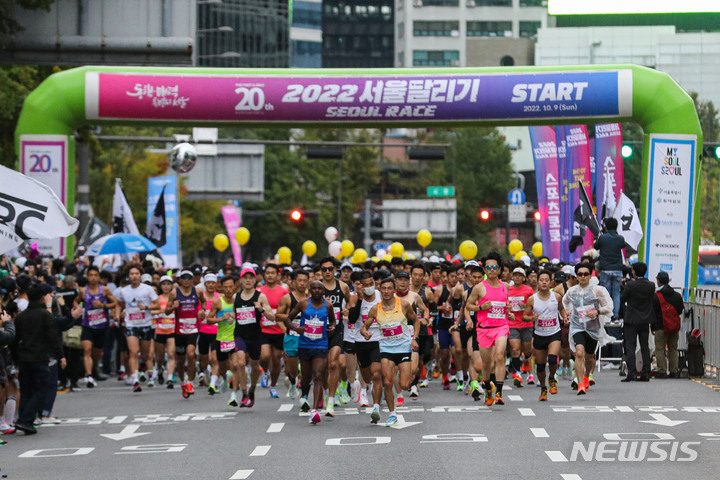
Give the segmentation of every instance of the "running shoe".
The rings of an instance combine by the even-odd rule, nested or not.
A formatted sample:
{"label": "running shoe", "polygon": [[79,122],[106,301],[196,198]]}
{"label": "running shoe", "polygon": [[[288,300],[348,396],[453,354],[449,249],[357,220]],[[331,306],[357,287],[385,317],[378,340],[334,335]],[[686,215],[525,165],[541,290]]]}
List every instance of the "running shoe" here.
{"label": "running shoe", "polygon": [[388,419],[385,424],[386,427],[391,427],[397,424],[398,420],[398,419],[395,413],[391,413]]}
{"label": "running shoe", "polygon": [[417,400],[419,396],[418,391],[418,389],[416,385],[412,385],[410,389],[410,398],[413,400]]}
{"label": "running shoe", "polygon": [[[128,386],[132,386],[134,382],[133,381],[133,377],[131,376],[126,376],[125,379],[125,385]],[[71,384],[71,389],[73,388],[73,384]],[[76,383],[75,386],[77,386]]]}
{"label": "running shoe", "polygon": [[380,415],[379,410],[375,409],[373,409],[370,416],[371,416],[371,424],[377,424],[380,419]]}
{"label": "running shoe", "polygon": [[269,380],[270,376],[269,372],[263,372],[261,378],[261,387],[264,388],[268,388],[269,384]]}
{"label": "running shoe", "polygon": [[482,394],[479,388],[473,388],[471,392],[472,398],[475,400],[473,401],[478,401],[482,398]]}
{"label": "running shoe", "polygon": [[451,384],[457,382],[457,376],[454,374],[450,374],[448,378]]}
{"label": "running shoe", "polygon": [[192,382],[188,382],[187,385],[187,391],[188,395],[192,395],[195,393],[194,390]]}
{"label": "running shoe", "polygon": [[199,375],[199,379],[198,379],[200,388],[201,387],[203,387],[207,386],[207,385],[204,373],[201,372]]}
{"label": "running shoe", "polygon": [[492,393],[492,390],[487,390],[486,388],[485,393],[485,404],[486,406],[490,406],[493,405],[494,401]]}
{"label": "running shoe", "polygon": [[421,380],[425,380],[427,377],[427,370],[425,365],[423,365],[423,366],[420,377]]}
{"label": "running shoe", "polygon": [[578,382],[576,378],[573,378],[571,385],[571,389],[573,390],[577,390],[578,388]]}
{"label": "running shoe", "polygon": [[[147,387],[154,387],[155,385],[154,379],[151,376],[148,381]],[[91,388],[90,386],[89,388]]]}
{"label": "running shoe", "polygon": [[181,384],[181,393],[183,397],[183,398],[188,399],[190,395],[188,392],[187,384]]}
{"label": "running shoe", "polygon": [[310,418],[310,423],[316,425],[314,424],[319,424],[321,421],[321,417],[318,411],[314,409],[311,413]]}
{"label": "running shoe", "polygon": [[350,395],[353,400],[356,404],[360,402],[360,385],[359,381],[356,380],[352,382],[351,387],[351,391]]}
{"label": "running shoe", "polygon": [[504,405],[505,403],[500,392],[496,392],[495,397],[494,403],[497,405]]}
{"label": "running shoe", "polygon": [[228,402],[228,406],[234,407],[238,407],[237,397],[236,392],[232,392],[231,395],[230,399]]}
{"label": "running shoe", "polygon": [[307,397],[302,397],[301,399],[300,412],[301,412],[305,413],[310,411],[310,406]]}
{"label": "running shoe", "polygon": [[87,388],[93,388],[97,386],[97,385],[93,377],[91,376],[87,376],[86,379],[86,384]]}
{"label": "running shoe", "polygon": [[271,398],[279,398],[279,396],[276,387],[270,387],[270,394]]}
{"label": "running shoe", "polygon": [[587,393],[587,389],[584,384],[580,384],[577,388],[577,395],[583,395]]}
{"label": "running shoe", "polygon": [[165,383],[164,370],[162,369],[160,369],[158,373],[158,382],[161,386],[162,385]]}
{"label": "running shoe", "polygon": [[134,393],[138,393],[142,391],[142,389],[139,382],[135,382],[133,386],[133,391]]}
{"label": "running shoe", "polygon": [[335,415],[334,411],[334,407],[333,403],[328,403],[327,407],[326,408],[325,416],[330,417],[334,417]]}
{"label": "running shoe", "polygon": [[595,385],[595,382],[592,374],[588,376],[589,381],[588,386],[592,386]]}
{"label": "running shoe", "polygon": [[516,387],[521,388],[523,387],[523,381],[521,375],[516,372],[512,373],[513,382]]}
{"label": "running shoe", "polygon": [[166,384],[166,388],[169,389],[173,389],[174,387],[174,382],[172,380],[168,380]]}
{"label": "running shoe", "polygon": [[51,415],[47,415],[49,416],[43,416],[41,420],[42,420],[42,424],[47,425],[57,425],[61,423],[61,421],[55,417]]}
{"label": "running shoe", "polygon": [[419,383],[420,388],[427,388],[429,385],[429,380],[426,378],[422,380]]}
{"label": "running shoe", "polygon": [[534,385],[535,383],[535,378],[533,374],[531,372],[528,376],[527,380],[527,384],[530,385]]}
{"label": "running shoe", "polygon": [[543,387],[541,391],[541,394],[539,398],[539,401],[547,401],[548,399],[548,392],[547,388]]}
{"label": "running shoe", "polygon": [[336,395],[336,397],[339,397],[339,404],[344,405],[349,403],[350,401],[350,396],[346,388],[345,389],[341,388],[339,391],[339,395]]}
{"label": "running shoe", "polygon": [[436,365],[433,370],[431,376],[431,377],[436,379],[440,377],[440,366],[438,365]]}
{"label": "running shoe", "polygon": [[530,368],[530,364],[529,360],[525,360],[522,364],[521,368],[521,372],[525,373],[529,372]]}
{"label": "running shoe", "polygon": [[364,389],[360,391],[359,398],[360,407],[369,407],[369,401],[368,399],[366,389],[365,391]]}
{"label": "running shoe", "polygon": [[0,424],[0,433],[5,434],[11,434],[15,433],[16,429],[13,427],[9,425],[4,421]]}
{"label": "running shoe", "polygon": [[250,408],[254,405],[254,401],[252,400],[248,394],[244,394],[242,399],[240,403],[240,407],[243,408]]}
{"label": "running shoe", "polygon": [[465,387],[468,385],[468,382],[459,382],[458,381],[456,390],[460,392],[464,392],[466,395],[469,390]]}
{"label": "running shoe", "polygon": [[210,396],[214,396],[217,392],[217,388],[213,386],[209,386],[208,389],[208,393]]}
{"label": "running shoe", "polygon": [[557,381],[553,379],[549,380],[549,390],[550,394],[554,395],[558,393]]}
{"label": "running shoe", "polygon": [[404,398],[401,393],[397,398],[395,402],[396,406],[400,407],[403,406],[404,406]]}
{"label": "running shoe", "polygon": [[288,391],[288,396],[292,399],[293,399],[297,398],[298,392],[298,390],[294,383],[293,385],[291,382],[291,384]]}
{"label": "running shoe", "polygon": [[143,382],[147,381],[147,374],[145,371],[141,371],[140,373],[139,371],[139,378],[140,382]]}
{"label": "running shoe", "polygon": [[443,383],[443,390],[445,391],[449,391],[450,389],[450,384],[449,380],[445,380]]}
{"label": "running shoe", "polygon": [[0,446],[8,445],[6,444],[8,443],[4,440],[0,439]]}
{"label": "running shoe", "polygon": [[122,372],[119,372],[117,379],[118,381],[122,381],[126,379],[126,373],[121,371]]}

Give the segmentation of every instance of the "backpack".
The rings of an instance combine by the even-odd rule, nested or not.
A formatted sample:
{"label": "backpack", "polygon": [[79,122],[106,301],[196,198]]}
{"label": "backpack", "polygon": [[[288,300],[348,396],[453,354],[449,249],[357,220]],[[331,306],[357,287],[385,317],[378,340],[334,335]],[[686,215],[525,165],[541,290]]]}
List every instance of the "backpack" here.
{"label": "backpack", "polygon": [[678,313],[674,306],[667,302],[661,292],[656,292],[661,306],[661,308],[663,323],[663,329],[666,335],[671,335],[679,332],[681,323],[679,314]]}

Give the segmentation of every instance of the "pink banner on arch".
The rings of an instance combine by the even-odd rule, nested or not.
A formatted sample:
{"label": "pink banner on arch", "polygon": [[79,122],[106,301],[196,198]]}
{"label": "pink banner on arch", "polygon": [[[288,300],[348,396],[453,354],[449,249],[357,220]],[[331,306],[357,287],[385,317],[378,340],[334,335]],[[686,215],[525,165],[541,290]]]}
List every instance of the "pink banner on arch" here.
{"label": "pink banner on arch", "polygon": [[237,267],[242,265],[241,248],[235,237],[235,233],[241,227],[241,221],[236,207],[232,205],[225,205],[221,209],[231,247],[233,254],[234,261]]}

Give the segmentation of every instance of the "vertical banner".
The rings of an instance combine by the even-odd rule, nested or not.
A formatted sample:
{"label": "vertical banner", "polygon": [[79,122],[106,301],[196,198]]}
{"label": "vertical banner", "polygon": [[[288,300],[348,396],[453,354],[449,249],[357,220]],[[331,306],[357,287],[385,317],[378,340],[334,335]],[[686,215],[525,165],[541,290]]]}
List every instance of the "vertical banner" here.
{"label": "vertical banner", "polygon": [[644,246],[645,259],[648,266],[648,278],[654,279],[660,270],[669,273],[671,284],[675,287],[689,288],[692,284],[691,276],[693,263],[697,264],[697,259],[693,258],[694,220],[696,166],[695,159],[697,151],[697,137],[693,135],[650,134],[650,145],[645,220],[646,228]]}
{"label": "vertical banner", "polygon": [[[569,221],[568,226],[571,236],[568,248],[571,253],[570,258],[572,262],[579,262],[583,252],[592,247],[594,236],[581,220],[582,214],[580,191],[580,183],[584,186],[586,192],[590,190],[591,178],[588,135],[586,125],[564,125],[568,171],[568,193]],[[591,208],[591,204],[586,206]]]}
{"label": "vertical banner", "polygon": [[225,222],[228,238],[229,238],[235,264],[238,267],[242,265],[241,249],[239,244],[236,239],[235,234],[237,230],[241,227],[240,217],[236,208],[234,205],[226,205],[221,208],[221,211]]}
{"label": "vertical banner", "polygon": [[560,260],[565,262],[568,261],[570,256],[568,248],[570,237],[570,222],[568,200],[568,167],[566,151],[566,147],[565,130],[563,126],[555,126],[558,164],[558,180],[560,188],[560,210],[561,232],[561,255]]}
{"label": "vertical banner", "polygon": [[[48,186],[57,196],[67,208],[69,199],[67,190],[68,180],[68,138],[63,135],[22,135],[20,141],[21,145],[20,164],[20,172]],[[67,242],[66,238],[38,239],[37,244],[41,255],[49,255],[56,258],[67,254]]]}
{"label": "vertical banner", "polygon": [[152,220],[153,214],[164,188],[166,243],[158,249],[163,257],[164,262],[167,267],[173,269],[179,268],[181,264],[180,253],[179,210],[177,188],[177,177],[173,175],[167,176],[148,178],[148,200],[147,204],[148,212],[148,222]]}
{"label": "vertical banner", "polygon": [[604,218],[612,216],[621,192],[624,188],[624,165],[621,153],[622,145],[622,132],[620,123],[595,124],[595,165],[596,175],[594,200],[597,210],[597,218],[601,223]]}
{"label": "vertical banner", "polygon": [[555,128],[551,126],[530,126],[529,130],[534,160],[538,198],[538,209],[540,213],[541,233],[544,255],[551,259],[560,259],[561,255],[560,187],[558,179],[558,164]]}
{"label": "vertical banner", "polygon": [[[587,191],[591,198],[595,198],[596,178],[596,161],[595,150],[596,148],[595,137],[591,137],[588,141],[589,147],[590,164],[591,174],[591,188]],[[597,203],[594,205],[599,209],[599,204]]]}

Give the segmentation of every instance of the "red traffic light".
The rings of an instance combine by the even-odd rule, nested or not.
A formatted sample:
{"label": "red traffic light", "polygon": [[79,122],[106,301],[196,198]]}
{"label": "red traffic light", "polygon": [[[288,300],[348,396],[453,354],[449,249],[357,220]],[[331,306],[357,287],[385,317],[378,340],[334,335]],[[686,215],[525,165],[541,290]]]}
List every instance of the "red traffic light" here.
{"label": "red traffic light", "polygon": [[290,216],[290,217],[293,221],[298,222],[302,220],[303,216],[303,212],[297,209],[296,209],[291,211]]}
{"label": "red traffic light", "polygon": [[479,219],[482,221],[487,221],[490,219],[491,215],[489,210],[485,209],[481,209],[479,213]]}
{"label": "red traffic light", "polygon": [[541,215],[539,210],[536,210],[534,213],[534,220],[537,221],[541,221]]}

